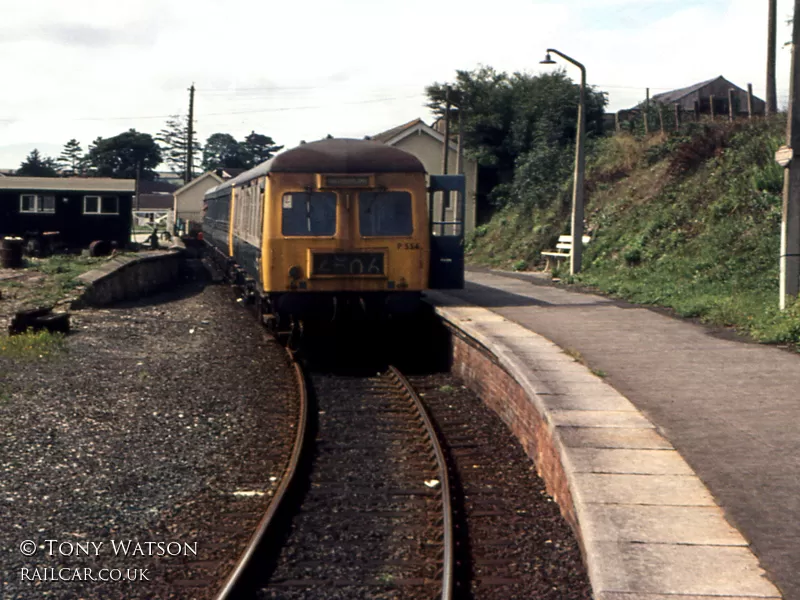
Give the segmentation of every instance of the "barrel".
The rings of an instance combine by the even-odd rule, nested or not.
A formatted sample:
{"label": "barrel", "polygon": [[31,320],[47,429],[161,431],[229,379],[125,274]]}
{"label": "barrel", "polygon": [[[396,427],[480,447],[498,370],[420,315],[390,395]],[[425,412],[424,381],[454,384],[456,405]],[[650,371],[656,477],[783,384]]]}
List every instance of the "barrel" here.
{"label": "barrel", "polygon": [[23,265],[23,238],[5,237],[0,245],[0,267],[5,268],[21,268]]}

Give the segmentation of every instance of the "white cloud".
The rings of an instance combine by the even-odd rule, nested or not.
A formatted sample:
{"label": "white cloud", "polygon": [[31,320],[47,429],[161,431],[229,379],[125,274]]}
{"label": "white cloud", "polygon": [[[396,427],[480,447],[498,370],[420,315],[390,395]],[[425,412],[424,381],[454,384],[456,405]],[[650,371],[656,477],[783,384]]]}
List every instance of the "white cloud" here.
{"label": "white cloud", "polygon": [[[562,0],[430,1],[358,0],[286,2],[149,0],[121,4],[104,1],[0,0],[0,59],[4,72],[4,93],[0,98],[0,167],[15,167],[37,142],[59,146],[74,136],[86,146],[97,136],[111,136],[132,127],[154,134],[163,126],[166,115],[186,112],[189,84],[195,82],[197,127],[201,140],[219,130],[241,137],[255,129],[289,146],[326,135],[364,136],[420,116],[427,117],[423,87],[435,81],[452,80],[456,69],[471,69],[483,63],[501,70],[539,71],[545,47],[554,47],[586,63],[590,83],[609,91],[612,110],[636,104],[648,86],[655,92],[686,85],[722,74],[742,86],[750,81],[763,98],[766,39],[766,6],[752,0]],[[790,37],[783,21],[793,8],[790,0],[779,0],[780,42]],[[788,50],[780,51],[779,89],[788,89]],[[565,63],[567,73],[576,79],[577,71]]]}

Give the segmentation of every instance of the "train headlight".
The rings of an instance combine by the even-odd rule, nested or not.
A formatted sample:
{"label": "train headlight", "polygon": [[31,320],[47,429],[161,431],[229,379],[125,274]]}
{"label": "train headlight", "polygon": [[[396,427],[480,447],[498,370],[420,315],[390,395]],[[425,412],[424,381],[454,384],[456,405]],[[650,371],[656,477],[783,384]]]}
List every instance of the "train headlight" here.
{"label": "train headlight", "polygon": [[288,274],[291,280],[297,281],[302,278],[302,269],[299,265],[295,265],[289,268]]}

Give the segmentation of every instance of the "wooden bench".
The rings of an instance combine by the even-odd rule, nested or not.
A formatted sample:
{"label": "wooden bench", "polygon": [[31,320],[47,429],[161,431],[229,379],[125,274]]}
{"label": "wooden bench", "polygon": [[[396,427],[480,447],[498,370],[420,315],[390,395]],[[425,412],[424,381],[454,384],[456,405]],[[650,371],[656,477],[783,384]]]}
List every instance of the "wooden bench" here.
{"label": "wooden bench", "polygon": [[[572,235],[562,235],[559,236],[555,251],[545,251],[541,252],[541,255],[546,258],[545,270],[549,270],[560,260],[570,258],[572,247]],[[583,236],[582,239],[584,246],[588,244],[591,240],[590,236]]]}

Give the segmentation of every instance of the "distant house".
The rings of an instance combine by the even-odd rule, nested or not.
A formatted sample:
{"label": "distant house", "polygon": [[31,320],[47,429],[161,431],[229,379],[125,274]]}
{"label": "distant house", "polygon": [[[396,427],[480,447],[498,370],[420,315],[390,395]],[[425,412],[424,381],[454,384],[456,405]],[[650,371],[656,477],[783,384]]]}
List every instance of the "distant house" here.
{"label": "distant house", "polygon": [[46,232],[57,232],[60,241],[71,247],[85,247],[95,240],[115,241],[122,246],[130,241],[135,180],[96,178],[48,178],[7,176],[0,178],[0,236],[19,236],[27,238],[40,236]]}
{"label": "distant house", "polygon": [[[419,119],[417,119],[372,136],[372,140],[379,141],[406,151],[416,156],[423,164],[428,174],[442,174],[443,149],[445,141],[443,134]],[[476,161],[463,157],[463,171],[466,181],[465,218],[465,232],[474,230],[476,222],[476,196],[478,173],[478,166]],[[457,161],[457,144],[451,140],[448,146],[448,174],[455,174]],[[456,215],[456,199],[451,197],[450,204],[444,208],[444,221],[453,221]],[[442,216],[440,200],[437,199],[434,206],[435,214]]]}
{"label": "distant house", "polygon": [[173,193],[176,189],[175,185],[163,180],[148,181],[143,179],[139,184],[138,194],[135,198],[133,209],[135,225],[145,225],[151,223],[156,223],[168,226],[174,221],[173,212]]}
{"label": "distant house", "polygon": [[202,222],[204,195],[207,190],[218,185],[228,178],[214,171],[209,171],[197,177],[174,192],[172,196],[175,223],[179,220],[185,224],[184,231],[189,232],[194,228],[198,228]]}
{"label": "distant house", "polygon": [[[733,89],[734,113],[738,115],[744,115],[748,114],[747,91],[735,85],[720,75],[719,77],[683,88],[657,94],[651,97],[651,103],[661,104],[669,106],[679,105],[682,111],[703,114],[710,114],[712,96],[714,104],[714,114],[719,115],[727,115],[729,111],[729,90]],[[765,114],[765,102],[759,98],[753,96],[753,114]]]}

